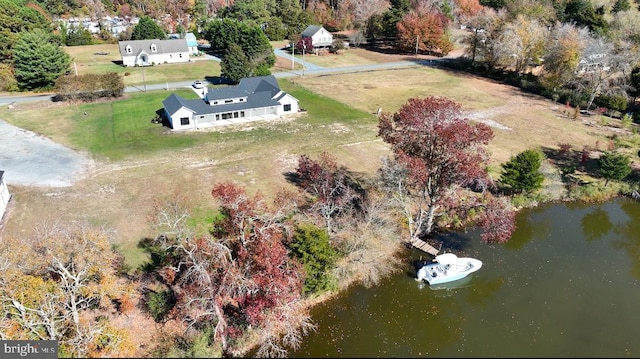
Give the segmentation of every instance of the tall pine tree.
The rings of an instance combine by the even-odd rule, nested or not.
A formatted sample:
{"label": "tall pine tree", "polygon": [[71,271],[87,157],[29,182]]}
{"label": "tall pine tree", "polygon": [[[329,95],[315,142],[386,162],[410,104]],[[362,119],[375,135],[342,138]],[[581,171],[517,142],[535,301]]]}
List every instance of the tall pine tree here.
{"label": "tall pine tree", "polygon": [[157,39],[165,39],[165,33],[161,27],[152,19],[148,16],[142,16],[137,24],[132,31],[131,40]]}
{"label": "tall pine tree", "polygon": [[20,88],[26,90],[45,89],[52,88],[57,78],[69,72],[70,68],[71,58],[54,40],[52,35],[40,29],[36,29],[32,31],[22,33],[19,39],[13,46],[13,59],[15,70],[15,77]]}

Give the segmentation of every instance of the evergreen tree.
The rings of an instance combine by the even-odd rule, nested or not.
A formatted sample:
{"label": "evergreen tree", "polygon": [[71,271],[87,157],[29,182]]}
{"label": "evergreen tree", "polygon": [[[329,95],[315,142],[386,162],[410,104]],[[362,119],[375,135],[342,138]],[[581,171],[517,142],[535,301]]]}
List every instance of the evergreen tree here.
{"label": "evergreen tree", "polygon": [[32,7],[23,6],[23,4],[12,0],[0,0],[0,63],[11,64],[12,48],[14,44],[18,39],[21,32],[30,31],[37,28],[41,28],[47,32],[51,32],[51,26],[49,21],[38,11]]}
{"label": "evergreen tree", "polygon": [[539,189],[542,185],[544,177],[539,171],[542,161],[542,155],[539,151],[531,150],[525,150],[502,165],[503,171],[500,181],[503,185],[508,186],[513,192],[530,192]]}
{"label": "evergreen tree", "polygon": [[157,39],[165,39],[165,33],[162,29],[153,19],[148,16],[142,16],[137,24],[132,31],[131,40]]}
{"label": "evergreen tree", "polygon": [[327,273],[337,258],[337,252],[330,244],[329,236],[326,230],[317,227],[311,224],[301,224],[296,227],[294,236],[289,246],[292,256],[298,259],[303,266],[306,274],[303,290],[304,294],[318,293],[332,288],[332,279]]}
{"label": "evergreen tree", "polygon": [[240,46],[232,42],[229,46],[221,62],[221,71],[222,75],[237,83],[243,78],[251,75],[251,68],[249,60]]}
{"label": "evergreen tree", "polygon": [[[244,54],[247,59],[247,65],[240,67],[245,69],[241,73],[252,74],[260,73],[261,75],[268,74],[263,71],[272,67],[275,63],[275,56],[271,45],[268,39],[260,27],[255,26],[251,27],[241,22],[229,19],[211,21],[207,26],[203,37],[210,42],[212,50],[219,52],[223,51],[228,52],[232,44],[236,44]],[[227,73],[232,74],[239,75],[234,71]],[[230,70],[237,68],[232,65]],[[237,57],[230,62],[237,61]]]}
{"label": "evergreen tree", "polygon": [[599,159],[600,174],[605,180],[605,188],[611,179],[617,180],[621,180],[630,174],[632,170],[629,157],[623,154],[607,151]]}
{"label": "evergreen tree", "polygon": [[19,87],[26,90],[43,89],[51,88],[54,84],[56,79],[68,72],[70,68],[71,58],[58,44],[54,43],[52,35],[40,29],[36,29],[32,31],[23,33],[13,47],[13,59],[15,70],[15,77],[18,82]]}

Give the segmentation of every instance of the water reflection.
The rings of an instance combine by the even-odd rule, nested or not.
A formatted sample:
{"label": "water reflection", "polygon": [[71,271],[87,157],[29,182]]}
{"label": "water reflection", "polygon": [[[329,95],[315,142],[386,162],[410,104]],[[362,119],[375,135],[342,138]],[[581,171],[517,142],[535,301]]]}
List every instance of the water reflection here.
{"label": "water reflection", "polygon": [[453,253],[482,259],[483,268],[468,278],[468,282],[448,288],[431,288],[416,282],[413,262],[425,254],[418,252],[407,253],[406,270],[384,281],[376,288],[353,287],[336,298],[313,309],[312,316],[319,330],[306,337],[299,350],[289,353],[291,357],[599,357],[640,356],[640,343],[637,339],[637,325],[640,321],[640,280],[640,203],[619,199],[601,205],[579,204],[552,204],[519,213],[517,219],[520,224],[510,245],[492,246],[481,243],[477,231],[447,235],[443,242]]}
{"label": "water reflection", "polygon": [[607,211],[599,207],[597,207],[592,211],[584,215],[581,221],[583,232],[587,240],[592,241],[603,237],[613,229],[613,225],[611,222]]}

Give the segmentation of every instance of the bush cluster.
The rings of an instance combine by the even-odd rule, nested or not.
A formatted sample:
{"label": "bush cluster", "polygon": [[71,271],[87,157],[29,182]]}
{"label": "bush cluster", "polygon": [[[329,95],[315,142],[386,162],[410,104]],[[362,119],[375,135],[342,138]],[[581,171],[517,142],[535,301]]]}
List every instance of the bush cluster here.
{"label": "bush cluster", "polygon": [[56,94],[53,100],[60,101],[78,100],[88,102],[101,98],[108,97],[119,97],[123,95],[125,86],[122,78],[115,72],[100,75],[96,74],[87,74],[78,76],[68,75],[58,78],[55,83],[55,88]]}

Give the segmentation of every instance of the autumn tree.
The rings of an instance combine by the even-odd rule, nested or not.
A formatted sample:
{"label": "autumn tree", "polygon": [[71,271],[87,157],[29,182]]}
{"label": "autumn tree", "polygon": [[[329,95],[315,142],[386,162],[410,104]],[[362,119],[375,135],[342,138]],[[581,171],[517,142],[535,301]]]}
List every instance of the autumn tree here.
{"label": "autumn tree", "polygon": [[589,38],[589,33],[586,27],[581,28],[577,27],[573,24],[565,24],[557,22],[552,28],[550,40],[545,50],[543,69],[540,80],[547,88],[554,89],[559,89],[567,84],[573,79],[580,60],[581,55]]}
{"label": "autumn tree", "polygon": [[302,335],[310,326],[309,317],[302,310],[299,303],[304,278],[302,268],[298,262],[289,258],[285,244],[292,232],[288,201],[275,201],[273,208],[269,208],[260,194],[250,196],[239,186],[229,183],[220,183],[213,186],[212,195],[219,205],[220,214],[214,222],[210,235],[199,235],[189,230],[187,223],[190,214],[178,204],[161,204],[156,206],[159,233],[155,242],[165,250],[166,256],[158,262],[165,264],[161,272],[166,282],[176,294],[176,313],[186,321],[190,328],[198,328],[209,324],[213,326],[213,340],[221,349],[223,353],[233,349],[230,340],[241,337],[250,328],[270,328],[263,341],[262,355],[280,353],[283,348],[277,344],[278,334],[284,334],[283,345],[298,345]]}
{"label": "autumn tree", "polygon": [[323,152],[317,162],[306,155],[300,156],[295,174],[297,178],[297,185],[310,196],[309,201],[309,212],[322,218],[324,226],[330,235],[334,230],[333,225],[333,219],[338,216],[353,212],[363,202],[363,194],[356,180],[348,172],[346,168],[338,166],[336,159],[327,152]]}
{"label": "autumn tree", "polygon": [[622,180],[630,174],[632,170],[629,157],[621,153],[607,151],[601,155],[598,161],[600,174],[605,180],[605,187],[607,186],[610,180]]}
{"label": "autumn tree", "polygon": [[539,63],[542,58],[548,35],[546,28],[536,20],[518,16],[513,22],[509,22],[503,27],[498,40],[498,47],[500,51],[499,59],[502,66],[510,68],[517,73],[524,72],[530,63]]}
{"label": "autumn tree", "polygon": [[114,310],[114,302],[127,294],[127,288],[119,283],[117,276],[119,257],[111,248],[110,232],[83,224],[67,225],[57,223],[40,223],[35,238],[15,240],[11,239],[3,240],[0,250],[0,307],[2,314],[0,329],[2,339],[27,340],[58,340],[61,355],[72,357],[131,356],[134,350],[128,333],[104,320],[97,320],[96,315]]}
{"label": "autumn tree", "polygon": [[470,58],[473,65],[476,61],[486,65],[489,69],[493,69],[498,66],[501,56],[501,49],[499,40],[502,29],[506,23],[506,18],[507,14],[503,11],[497,12],[491,8],[487,7],[468,20],[469,26],[471,26],[471,30],[468,35],[463,38],[462,42],[466,45],[465,50],[465,55]]}
{"label": "autumn tree", "polygon": [[454,0],[455,6],[455,16],[458,22],[463,23],[469,18],[475,16],[483,10],[483,6],[479,2],[478,0]]}
{"label": "autumn tree", "polygon": [[502,165],[503,171],[500,178],[500,182],[514,192],[518,193],[523,192],[528,193],[540,188],[545,177],[540,173],[540,169],[542,162],[542,155],[539,151],[529,149],[521,152]]}
{"label": "autumn tree", "polygon": [[453,49],[453,45],[447,28],[450,20],[441,12],[437,10],[432,10],[422,13],[411,11],[403,16],[402,20],[397,24],[397,45],[401,51],[425,51],[439,53],[446,56]]}
{"label": "autumn tree", "polygon": [[[481,198],[464,189],[473,189],[488,196],[488,190],[493,185],[485,169],[488,158],[486,146],[493,136],[492,130],[483,123],[472,124],[468,119],[461,117],[461,105],[450,98],[431,96],[424,98],[412,98],[395,113],[391,115],[385,113],[380,117],[379,136],[391,146],[395,158],[386,161],[381,170],[385,191],[401,210],[408,226],[410,243],[433,232],[435,219],[442,213],[471,213],[465,209],[471,206],[482,208]],[[506,241],[509,237],[497,235],[485,237],[487,241]],[[498,212],[485,211],[487,216]]]}

